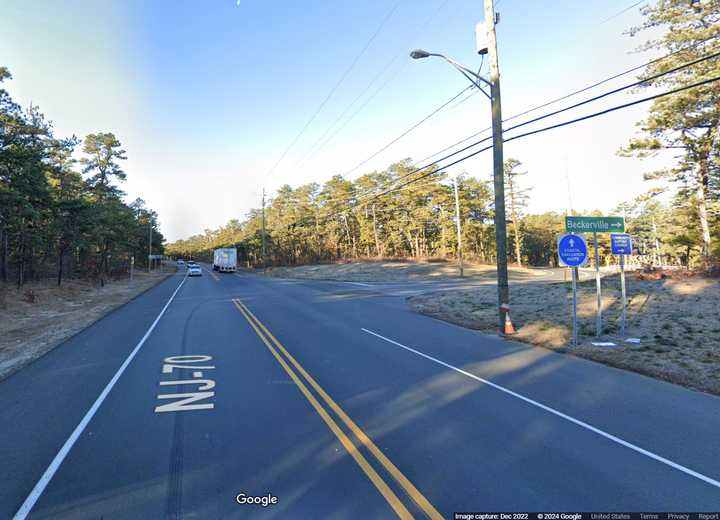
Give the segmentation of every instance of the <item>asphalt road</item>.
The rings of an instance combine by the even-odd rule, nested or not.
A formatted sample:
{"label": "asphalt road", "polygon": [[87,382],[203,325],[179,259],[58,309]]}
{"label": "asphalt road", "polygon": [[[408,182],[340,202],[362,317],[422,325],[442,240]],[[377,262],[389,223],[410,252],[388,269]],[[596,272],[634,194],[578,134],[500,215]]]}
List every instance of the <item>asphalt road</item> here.
{"label": "asphalt road", "polygon": [[[402,298],[357,284],[269,279],[247,274],[206,273],[187,280],[179,273],[98,322],[0,384],[0,518],[272,518],[451,518],[454,511],[720,511],[720,399],[576,358],[500,340],[409,312]],[[236,495],[276,497],[276,504],[237,504]]]}

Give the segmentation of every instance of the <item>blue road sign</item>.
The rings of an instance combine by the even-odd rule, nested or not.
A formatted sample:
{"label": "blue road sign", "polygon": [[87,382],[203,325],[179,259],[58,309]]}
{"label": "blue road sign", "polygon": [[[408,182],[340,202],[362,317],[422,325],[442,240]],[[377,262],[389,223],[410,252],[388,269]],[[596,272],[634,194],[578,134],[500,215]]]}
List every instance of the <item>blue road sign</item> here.
{"label": "blue road sign", "polygon": [[626,233],[611,233],[611,239],[612,255],[632,255],[632,241],[630,235]]}
{"label": "blue road sign", "polygon": [[558,252],[561,265],[572,267],[582,266],[586,263],[588,256],[588,249],[587,244],[582,236],[573,234],[566,234],[559,237],[558,242]]}

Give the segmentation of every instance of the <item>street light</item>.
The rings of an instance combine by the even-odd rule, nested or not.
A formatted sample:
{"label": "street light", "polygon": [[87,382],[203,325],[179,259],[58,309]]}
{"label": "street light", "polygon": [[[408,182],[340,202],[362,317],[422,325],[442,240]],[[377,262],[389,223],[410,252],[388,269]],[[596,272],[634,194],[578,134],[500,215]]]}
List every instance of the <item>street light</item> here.
{"label": "street light", "polygon": [[419,59],[426,58],[431,56],[431,54],[421,49],[417,49],[412,51],[411,50],[410,57],[414,59]]}
{"label": "street light", "polygon": [[[409,56],[414,59],[424,59],[432,56],[442,58],[456,69],[489,98],[491,102],[493,141],[493,171],[497,262],[499,330],[501,334],[507,334],[513,331],[509,316],[509,292],[507,262],[507,244],[504,187],[502,119],[501,112],[499,73],[495,32],[496,17],[492,0],[485,0],[485,13],[486,25],[479,24],[477,31],[478,43],[478,50],[480,54],[488,53],[490,65],[490,81],[451,58],[439,53],[433,53],[420,49],[413,50]],[[490,87],[490,95],[482,89],[483,84]]]}

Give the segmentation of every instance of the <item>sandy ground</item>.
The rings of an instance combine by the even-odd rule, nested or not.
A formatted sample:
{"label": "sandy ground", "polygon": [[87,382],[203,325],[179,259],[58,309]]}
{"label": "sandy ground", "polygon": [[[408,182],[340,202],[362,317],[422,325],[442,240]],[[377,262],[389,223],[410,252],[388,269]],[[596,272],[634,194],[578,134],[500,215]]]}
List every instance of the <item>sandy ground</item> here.
{"label": "sandy ground", "polygon": [[[627,276],[628,314],[626,337],[640,338],[640,344],[627,344],[620,335],[621,297],[619,276],[604,278],[602,303],[605,335],[600,340],[616,342],[616,347],[593,346],[595,326],[596,294],[594,280],[579,284],[578,299],[579,342],[577,347],[570,347],[571,332],[572,292],[570,283],[516,285],[511,288],[512,320],[517,331],[513,339],[572,354],[720,395],[720,280],[697,277],[683,277],[654,280],[642,280],[634,275]],[[496,333],[496,291],[494,286],[483,286],[473,290],[450,291],[417,296],[409,299],[410,307],[421,313],[467,327]]]}
{"label": "sandy ground", "polygon": [[[442,262],[382,261],[355,261],[353,262],[287,267],[274,267],[268,269],[268,275],[275,277],[288,278],[367,282],[395,282],[437,280],[460,279],[457,265],[455,261]],[[483,278],[494,279],[496,271],[495,265],[467,263],[464,268],[465,278]],[[513,267],[509,269],[511,279],[532,279],[545,276],[547,269],[523,269]]]}
{"label": "sandy ground", "polygon": [[175,273],[175,268],[166,268],[163,273],[155,272],[151,274],[137,272],[131,285],[128,280],[114,281],[101,288],[86,281],[66,280],[59,289],[52,281],[29,283],[18,291],[14,285],[3,288],[0,283],[0,381],[6,377],[51,350],[69,337],[90,325],[116,308]]}

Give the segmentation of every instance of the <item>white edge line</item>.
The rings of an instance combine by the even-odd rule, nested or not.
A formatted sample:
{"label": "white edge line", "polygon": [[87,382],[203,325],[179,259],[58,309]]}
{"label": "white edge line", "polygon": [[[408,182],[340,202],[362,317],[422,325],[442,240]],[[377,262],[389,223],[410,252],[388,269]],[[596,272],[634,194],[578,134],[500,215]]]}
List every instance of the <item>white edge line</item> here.
{"label": "white edge line", "polygon": [[513,391],[428,355],[392,340],[365,328],[360,329],[365,332],[418,355],[485,384],[566,420],[614,442],[637,452],[716,487],[720,489],[720,482],[709,477],[642,448],[593,426],[550,407],[526,397]]}
{"label": "white edge line", "polygon": [[70,451],[75,443],[132,360],[148,338],[182,286],[187,278],[186,274],[156,318],[144,335],[123,363],[65,442],[14,516],[14,520],[24,520],[30,512]]}
{"label": "white edge line", "polygon": [[370,284],[358,282],[347,281],[343,283],[345,283],[350,284],[367,287],[373,287],[375,286]]}

